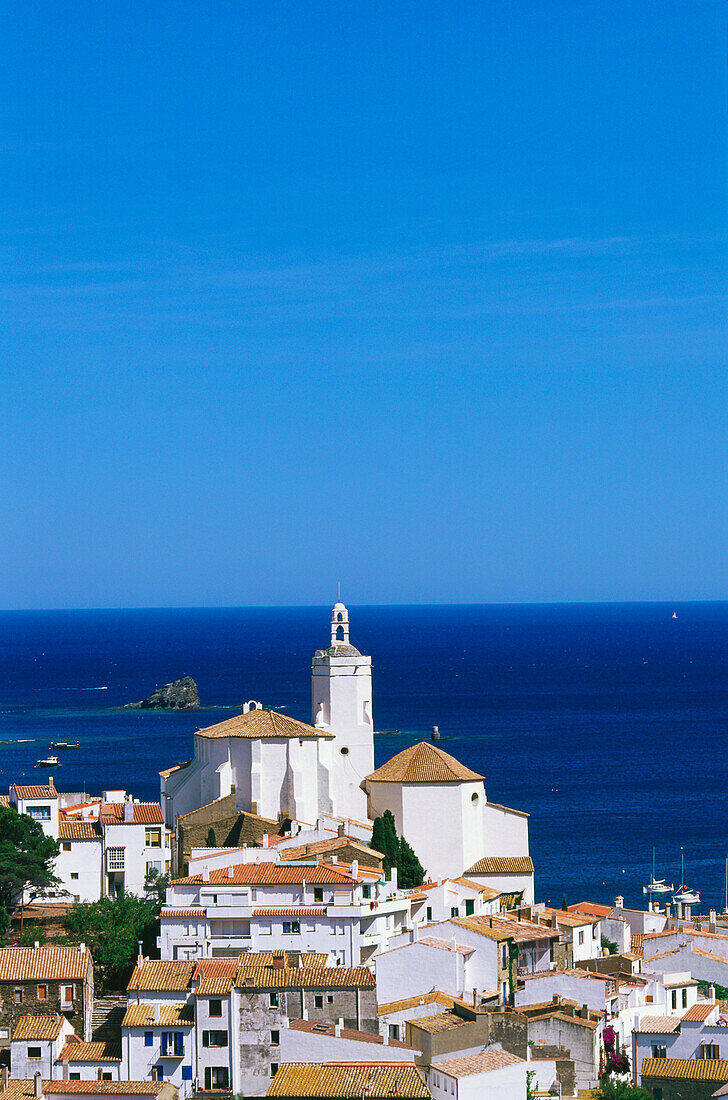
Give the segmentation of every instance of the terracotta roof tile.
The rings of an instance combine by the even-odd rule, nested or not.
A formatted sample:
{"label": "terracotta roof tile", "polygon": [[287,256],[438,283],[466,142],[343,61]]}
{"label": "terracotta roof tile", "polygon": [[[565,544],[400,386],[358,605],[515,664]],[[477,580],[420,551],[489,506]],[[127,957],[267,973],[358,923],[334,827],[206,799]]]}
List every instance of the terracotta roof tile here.
{"label": "terracotta roof tile", "polygon": [[533,873],[534,867],[532,859],[527,856],[489,856],[482,858],[465,871],[465,875],[478,874],[526,874]]}
{"label": "terracotta roof tile", "polygon": [[[312,856],[320,856],[337,852],[351,847],[373,861],[383,862],[385,855],[348,836],[339,837],[335,836],[331,838],[291,847],[280,849],[280,859],[285,860],[303,859]],[[284,837],[283,840],[290,840],[290,837]]]}
{"label": "terracotta roof tile", "polygon": [[533,942],[545,939],[559,939],[559,932],[545,925],[541,925],[531,922],[493,916],[482,915],[467,917],[451,918],[450,923],[463,927],[492,939],[501,940],[512,938],[515,943],[522,943]]}
{"label": "terracotta roof tile", "polygon": [[430,1034],[437,1034],[454,1030],[471,1022],[461,1017],[450,1011],[417,1018],[410,1021],[413,1027],[418,1028]]}
{"label": "terracotta roof tile", "polygon": [[158,772],[159,776],[165,778],[180,770],[182,770],[190,766],[193,761],[191,760],[184,763],[176,765]]}
{"label": "terracotta roof tile", "polygon": [[[132,1004],[127,1007],[121,1024],[121,1028],[157,1026],[194,1025],[194,1011],[192,1005],[182,1004],[163,1004],[158,1006],[153,1004]],[[159,1008],[158,1019],[154,1013]]]}
{"label": "terracotta roof tile", "polygon": [[688,1022],[704,1022],[711,1016],[718,1007],[716,1003],[712,1002],[708,1003],[703,1002],[694,1004],[683,1016],[682,1020]]}
{"label": "terracotta roof tile", "polygon": [[15,792],[18,799],[30,799],[45,798],[54,799],[58,797],[58,793],[51,780],[48,785],[20,785],[12,784],[10,790]]}
{"label": "terracotta roof tile", "polygon": [[63,1095],[78,1094],[107,1095],[156,1095],[169,1086],[169,1082],[161,1081],[84,1081],[80,1080],[74,1081],[54,1080],[43,1084],[43,1094],[59,1094]]}
{"label": "terracotta roof tile", "polygon": [[475,1075],[483,1072],[487,1072],[522,1063],[523,1059],[505,1050],[494,1050],[450,1059],[440,1060],[432,1064],[432,1069],[456,1078]]}
{"label": "terracotta roof tile", "polygon": [[58,1061],[81,1062],[121,1062],[121,1047],[119,1043],[103,1041],[85,1042],[73,1035],[67,1041],[58,1057]]}
{"label": "terracotta roof tile", "polygon": [[64,1022],[64,1017],[57,1015],[26,1015],[19,1018],[15,1029],[12,1035],[12,1040],[55,1040],[60,1033]]}
{"label": "terracotta roof tile", "polygon": [[641,1070],[642,1077],[656,1078],[702,1080],[709,1081],[728,1082],[728,1061],[716,1059],[654,1058],[645,1058],[642,1063]]}
{"label": "terracotta roof tile", "polygon": [[417,1007],[432,1004],[437,1004],[447,1008],[452,1008],[454,997],[440,991],[435,991],[421,995],[397,1001],[380,1004],[377,1011],[378,1016],[384,1016],[408,1010]]}
{"label": "terracotta roof tile", "polygon": [[164,824],[164,818],[159,803],[133,803],[133,820],[129,822],[124,821],[124,804],[118,803],[104,803],[101,808],[101,818],[105,825],[134,824]]}
{"label": "terracotta roof tile", "polygon": [[97,821],[79,821],[61,820],[59,823],[59,840],[66,841],[75,840],[100,839],[102,834],[100,826]]}
{"label": "terracotta roof tile", "polygon": [[9,947],[0,949],[0,981],[7,982],[15,981],[52,980],[84,980],[90,964],[90,956],[87,950],[83,952],[77,947],[44,946],[36,948]]}
{"label": "terracotta roof tile", "polygon": [[442,950],[453,951],[463,955],[469,955],[474,953],[476,949],[466,945],[454,944],[450,941],[444,940],[440,938],[428,936],[419,937],[419,943]]}
{"label": "terracotta roof tile", "polygon": [[[336,1036],[335,1025],[326,1023],[322,1021],[306,1019],[290,1020],[289,1026],[291,1030],[334,1037],[379,1045],[384,1045],[384,1038],[378,1034],[345,1027],[341,1027],[338,1036]],[[417,1052],[415,1048],[401,1041],[390,1039],[388,1045]]]}
{"label": "terracotta roof tile", "polygon": [[639,1034],[673,1034],[680,1031],[681,1018],[676,1016],[645,1016],[635,1025],[633,1030]]}
{"label": "terracotta roof tile", "polygon": [[[295,866],[275,863],[241,863],[233,866],[233,875],[230,876],[228,867],[210,870],[208,882],[212,885],[285,884],[319,883],[328,884],[356,883],[351,874],[340,866],[324,864],[301,866]],[[181,884],[203,884],[202,873],[172,880],[172,885]]]}
{"label": "terracotta roof tile", "polygon": [[364,786],[374,782],[427,783],[474,781],[481,781],[484,777],[469,769],[438,747],[425,742],[420,742],[396,755],[364,779]]}
{"label": "terracotta roof tile", "polygon": [[327,910],[325,907],[317,908],[292,908],[272,908],[258,909],[253,911],[253,917],[323,917],[327,915]]}
{"label": "terracotta roof tile", "polygon": [[0,794],[0,806],[9,807],[10,805],[10,800],[9,795],[5,794]]}
{"label": "terracotta roof tile", "polygon": [[555,915],[559,926],[571,928],[588,925],[594,925],[601,919],[597,916],[581,913],[576,913],[550,907],[544,907],[542,913],[547,917]]}
{"label": "terracotta roof tile", "polygon": [[458,885],[478,891],[485,900],[491,900],[502,895],[502,891],[489,887],[468,878],[462,876],[448,881],[451,881]]}
{"label": "terracotta roof tile", "polygon": [[574,904],[568,906],[568,911],[573,912],[578,912],[587,913],[594,916],[604,918],[609,917],[612,911],[612,906],[606,905],[586,901]]}
{"label": "terracotta roof tile", "polygon": [[286,738],[319,738],[332,739],[334,735],[323,730],[278,712],[269,710],[251,710],[244,714],[241,714],[196,732],[195,736],[213,739],[235,737],[251,739]]}
{"label": "terracotta roof tile", "polygon": [[127,988],[130,993],[137,990],[144,991],[188,991],[196,965],[195,961],[175,960],[154,960],[146,959],[141,963],[136,965]]}
{"label": "terracotta roof tile", "polygon": [[206,959],[199,962],[193,975],[193,981],[198,982],[194,991],[195,996],[207,997],[211,996],[216,997],[229,995],[239,963],[238,957],[228,959]]}
{"label": "terracotta roof tile", "polygon": [[242,959],[233,983],[239,988],[265,989],[286,988],[328,989],[337,988],[375,988],[374,974],[366,967],[338,967],[308,966],[280,968],[276,966],[249,966]]}
{"label": "terracotta roof tile", "polygon": [[266,1094],[272,1097],[323,1098],[340,1098],[344,1100],[361,1100],[362,1095],[374,1100],[389,1100],[393,1095],[411,1100],[430,1100],[430,1094],[414,1065],[402,1064],[362,1063],[315,1064],[301,1063],[281,1064]]}
{"label": "terracotta roof tile", "polygon": [[172,918],[179,917],[190,918],[195,917],[206,918],[206,909],[201,907],[195,908],[163,908],[160,913],[160,917]]}

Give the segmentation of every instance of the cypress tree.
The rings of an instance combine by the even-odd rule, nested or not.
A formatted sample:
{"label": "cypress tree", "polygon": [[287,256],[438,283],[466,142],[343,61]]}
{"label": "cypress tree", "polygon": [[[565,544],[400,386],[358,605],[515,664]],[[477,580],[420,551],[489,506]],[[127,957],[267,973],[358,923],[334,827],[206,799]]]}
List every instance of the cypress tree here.
{"label": "cypress tree", "polygon": [[424,878],[425,871],[413,850],[404,838],[398,838],[394,816],[388,808],[382,815],[374,820],[370,847],[384,855],[384,869],[388,874],[392,867],[398,867],[398,885],[407,888],[421,885]]}
{"label": "cypress tree", "polygon": [[410,888],[420,886],[424,880],[425,870],[415,853],[404,837],[401,837],[399,842],[400,850],[400,861],[398,867],[398,885],[403,888]]}

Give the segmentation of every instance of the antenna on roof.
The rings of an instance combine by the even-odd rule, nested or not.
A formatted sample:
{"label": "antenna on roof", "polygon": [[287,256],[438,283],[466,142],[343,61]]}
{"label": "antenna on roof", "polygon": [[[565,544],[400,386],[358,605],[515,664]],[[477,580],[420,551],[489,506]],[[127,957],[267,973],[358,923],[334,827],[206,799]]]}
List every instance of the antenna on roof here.
{"label": "antenna on roof", "polygon": [[341,602],[341,584],[340,580],[338,581],[337,582],[337,602]]}

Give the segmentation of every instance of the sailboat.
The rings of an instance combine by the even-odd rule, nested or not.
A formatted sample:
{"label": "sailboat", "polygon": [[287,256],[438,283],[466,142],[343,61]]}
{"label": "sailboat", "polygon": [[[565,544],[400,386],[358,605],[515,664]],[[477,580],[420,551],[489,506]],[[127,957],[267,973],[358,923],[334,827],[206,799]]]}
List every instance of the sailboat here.
{"label": "sailboat", "polygon": [[698,904],[700,901],[700,893],[688,887],[684,882],[684,851],[681,845],[681,879],[683,880],[678,888],[678,892],[673,895],[673,902],[679,902],[689,904]]}
{"label": "sailboat", "polygon": [[655,848],[653,848],[653,862],[652,877],[650,882],[647,886],[643,886],[643,894],[661,894],[670,893],[675,889],[673,884],[667,885],[664,879],[658,881],[655,876]]}
{"label": "sailboat", "polygon": [[672,615],[673,620],[678,618],[677,613],[675,610]]}

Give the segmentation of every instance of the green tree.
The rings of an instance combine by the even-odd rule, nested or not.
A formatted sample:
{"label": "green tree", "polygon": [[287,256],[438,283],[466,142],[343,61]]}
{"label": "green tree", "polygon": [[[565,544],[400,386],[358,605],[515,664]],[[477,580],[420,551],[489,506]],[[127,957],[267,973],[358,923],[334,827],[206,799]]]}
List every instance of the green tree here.
{"label": "green tree", "polygon": [[610,955],[617,954],[618,948],[617,942],[609,940],[606,935],[602,934],[601,937],[601,946],[602,950],[607,950]]}
{"label": "green tree", "polygon": [[400,852],[400,859],[398,867],[398,885],[403,888],[410,888],[420,886],[424,880],[425,871],[415,853],[404,837],[401,837],[399,842]]}
{"label": "green tree", "polygon": [[53,872],[53,865],[61,847],[54,839],[45,835],[39,822],[24,814],[20,814],[12,807],[0,807],[0,904],[9,914],[26,888],[39,894],[60,881]]}
{"label": "green tree", "polygon": [[152,867],[146,874],[144,885],[145,895],[155,902],[159,909],[164,905],[166,898],[166,891],[170,881],[170,875],[164,873]]}
{"label": "green tree", "polygon": [[215,829],[211,826],[208,831],[206,841],[206,847],[213,848],[217,846]]}
{"label": "green tree", "polygon": [[533,1070],[527,1070],[526,1075],[526,1100],[536,1100],[536,1072]]}
{"label": "green tree", "polygon": [[99,983],[103,989],[125,989],[137,956],[138,941],[142,941],[143,950],[148,950],[155,945],[158,929],[159,904],[150,898],[138,898],[128,892],[113,898],[104,898],[94,903],[82,903],[72,906],[65,918],[65,927],[70,937],[87,944],[96,965]]}
{"label": "green tree", "polygon": [[398,838],[394,817],[390,810],[385,810],[382,815],[374,820],[371,847],[385,856],[383,867],[388,874],[392,867],[398,867],[398,882],[400,886],[411,887],[420,885],[424,879],[425,871],[413,850],[404,838]]}
{"label": "green tree", "polygon": [[602,1080],[598,1089],[592,1094],[595,1100],[652,1100],[652,1094],[644,1089],[623,1082],[615,1081],[610,1078]]}

